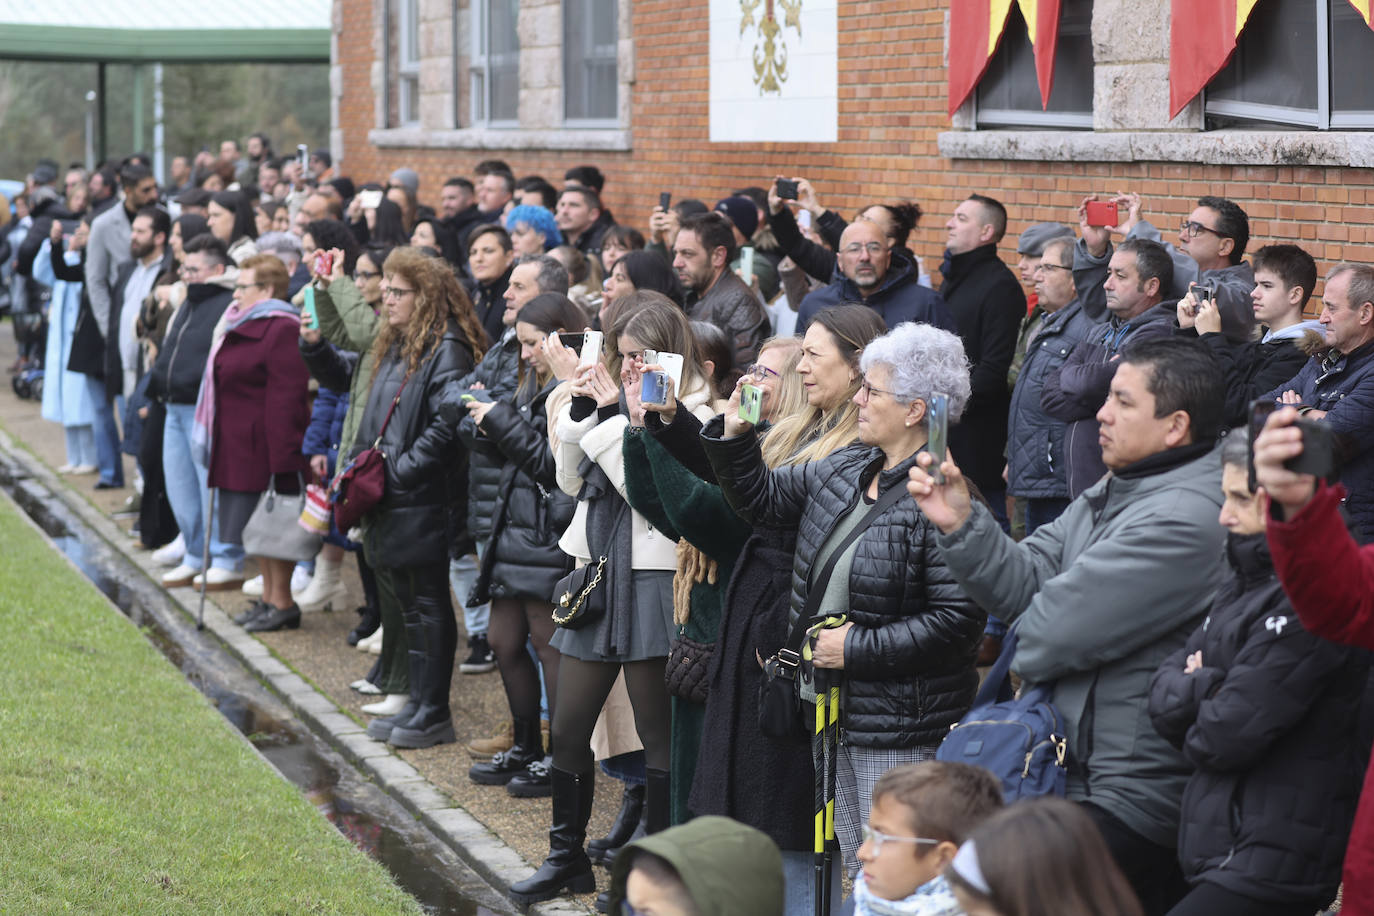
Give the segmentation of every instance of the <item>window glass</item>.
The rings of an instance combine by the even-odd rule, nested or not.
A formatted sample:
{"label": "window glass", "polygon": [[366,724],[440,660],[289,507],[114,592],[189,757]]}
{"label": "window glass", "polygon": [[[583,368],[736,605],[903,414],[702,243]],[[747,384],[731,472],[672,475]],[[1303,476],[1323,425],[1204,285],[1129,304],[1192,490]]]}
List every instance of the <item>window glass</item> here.
{"label": "window glass", "polygon": [[1019,6],[1013,6],[1000,45],[977,89],[978,122],[986,125],[1015,124],[1074,126],[1090,128],[1093,103],[1093,63],[1091,33],[1092,0],[1063,0],[1056,50],[1053,88],[1047,109],[1042,110],[1033,50]]}

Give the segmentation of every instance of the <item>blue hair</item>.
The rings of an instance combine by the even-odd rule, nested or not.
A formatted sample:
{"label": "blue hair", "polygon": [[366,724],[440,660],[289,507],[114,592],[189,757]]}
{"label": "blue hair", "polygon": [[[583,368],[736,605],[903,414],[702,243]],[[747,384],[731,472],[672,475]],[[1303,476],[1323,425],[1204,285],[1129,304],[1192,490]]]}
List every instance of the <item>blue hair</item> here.
{"label": "blue hair", "polygon": [[563,244],[563,238],[555,222],[553,214],[544,207],[532,205],[520,205],[513,208],[507,215],[505,225],[507,231],[513,232],[518,224],[526,224],[535,231],[543,234],[545,250],[550,250]]}

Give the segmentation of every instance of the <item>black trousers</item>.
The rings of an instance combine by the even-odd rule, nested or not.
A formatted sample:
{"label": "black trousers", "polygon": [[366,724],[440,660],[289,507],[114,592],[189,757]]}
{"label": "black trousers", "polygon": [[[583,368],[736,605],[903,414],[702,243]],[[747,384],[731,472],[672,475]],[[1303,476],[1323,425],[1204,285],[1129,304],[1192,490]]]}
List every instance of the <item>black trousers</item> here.
{"label": "black trousers", "polygon": [[1329,901],[1284,902],[1266,901],[1243,895],[1204,881],[1196,886],[1169,912],[1169,916],[1250,916],[1312,916],[1320,911]]}
{"label": "black trousers", "polygon": [[1158,845],[1137,833],[1107,811],[1089,802],[1082,802],[1083,807],[1097,825],[1116,863],[1136,893],[1146,916],[1163,916],[1184,897],[1188,889],[1178,862],[1176,848]]}

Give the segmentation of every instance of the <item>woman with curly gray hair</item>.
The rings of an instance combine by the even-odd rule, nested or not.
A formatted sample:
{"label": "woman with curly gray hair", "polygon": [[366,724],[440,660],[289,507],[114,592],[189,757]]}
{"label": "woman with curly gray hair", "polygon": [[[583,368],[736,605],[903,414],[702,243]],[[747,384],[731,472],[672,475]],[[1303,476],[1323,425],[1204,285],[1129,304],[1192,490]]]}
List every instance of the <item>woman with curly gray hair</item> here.
{"label": "woman with curly gray hair", "polygon": [[847,869],[856,874],[861,827],[867,821],[874,782],[889,767],[933,758],[941,739],[968,709],[979,681],[973,665],[986,616],[954,580],[935,544],[937,529],[910,500],[891,497],[926,446],[928,405],[934,392],[948,395],[951,422],[960,416],[970,396],[969,368],[959,336],[927,325],[907,323],[868,343],[859,362],[864,379],[853,399],[858,408],[859,442],[810,463],[767,468],[753,430],[726,411],[725,437],[704,441],[724,494],[737,513],[756,526],[795,527],[798,532],[792,578],[793,628],[829,621],[811,637],[814,666],[832,684],[843,682],[840,723],[846,736],[839,750],[835,822]]}

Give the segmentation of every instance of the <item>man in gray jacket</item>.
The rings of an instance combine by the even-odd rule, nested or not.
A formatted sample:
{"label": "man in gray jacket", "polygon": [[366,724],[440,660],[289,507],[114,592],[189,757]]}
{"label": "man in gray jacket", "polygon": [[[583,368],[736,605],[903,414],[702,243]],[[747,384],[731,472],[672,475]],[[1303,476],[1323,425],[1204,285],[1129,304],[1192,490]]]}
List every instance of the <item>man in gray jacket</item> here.
{"label": "man in gray jacket", "polygon": [[952,459],[944,464],[946,483],[938,486],[923,469],[912,469],[908,490],[942,533],[937,542],[954,577],[986,611],[1016,625],[1018,640],[1013,668],[1029,683],[1053,685],[1054,701],[1065,721],[1070,761],[1069,797],[1085,804],[1148,913],[1164,913],[1185,891],[1175,853],[1181,796],[1191,769],[1183,757],[1154,731],[1148,713],[1149,680],[1163,659],[1183,644],[1211,602],[1222,568],[1224,536],[1216,521],[1220,507],[1220,464],[1213,447],[1224,413],[1221,371],[1200,343],[1164,337],[1138,342],[1123,352],[1106,402],[1098,415],[1105,464],[1113,472],[1076,498],[1060,517],[1017,544],[1000,529],[985,506],[972,504],[963,477]]}

